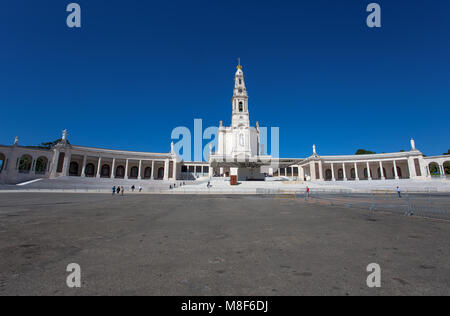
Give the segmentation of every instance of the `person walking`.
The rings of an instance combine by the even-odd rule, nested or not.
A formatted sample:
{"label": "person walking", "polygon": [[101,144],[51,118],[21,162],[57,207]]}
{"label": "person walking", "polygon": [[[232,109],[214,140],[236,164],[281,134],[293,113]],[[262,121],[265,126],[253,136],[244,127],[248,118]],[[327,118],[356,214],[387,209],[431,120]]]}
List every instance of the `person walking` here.
{"label": "person walking", "polygon": [[114,185],[112,188],[112,195],[114,196],[116,192],[116,188]]}
{"label": "person walking", "polygon": [[121,190],[120,186],[118,186],[117,189],[117,194],[119,195]]}
{"label": "person walking", "polygon": [[142,192],[142,188],[143,187],[139,186],[139,192]]}
{"label": "person walking", "polygon": [[397,189],[398,197],[401,198],[402,198],[401,191],[400,187],[398,186],[397,185]]}
{"label": "person walking", "polygon": [[309,199],[310,196],[310,189],[307,185],[306,190],[306,194]]}
{"label": "person walking", "polygon": [[124,190],[125,192],[123,185],[121,188],[121,194],[123,197],[124,194]]}

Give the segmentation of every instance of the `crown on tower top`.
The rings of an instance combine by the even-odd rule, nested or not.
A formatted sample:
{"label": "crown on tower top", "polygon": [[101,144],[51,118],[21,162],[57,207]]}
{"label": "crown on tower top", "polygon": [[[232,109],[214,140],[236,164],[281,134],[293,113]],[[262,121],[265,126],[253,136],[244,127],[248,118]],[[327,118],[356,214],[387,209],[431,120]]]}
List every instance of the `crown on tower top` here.
{"label": "crown on tower top", "polygon": [[240,58],[238,58],[238,64],[237,68],[238,70],[242,70],[243,68],[240,61]]}

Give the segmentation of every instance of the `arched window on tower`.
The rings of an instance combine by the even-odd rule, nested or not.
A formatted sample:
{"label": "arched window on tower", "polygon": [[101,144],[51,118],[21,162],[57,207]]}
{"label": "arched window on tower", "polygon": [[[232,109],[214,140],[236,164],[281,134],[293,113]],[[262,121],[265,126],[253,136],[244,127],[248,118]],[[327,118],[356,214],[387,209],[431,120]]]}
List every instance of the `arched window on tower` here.
{"label": "arched window on tower", "polygon": [[243,112],[243,102],[241,102],[243,101],[239,102],[239,112]]}

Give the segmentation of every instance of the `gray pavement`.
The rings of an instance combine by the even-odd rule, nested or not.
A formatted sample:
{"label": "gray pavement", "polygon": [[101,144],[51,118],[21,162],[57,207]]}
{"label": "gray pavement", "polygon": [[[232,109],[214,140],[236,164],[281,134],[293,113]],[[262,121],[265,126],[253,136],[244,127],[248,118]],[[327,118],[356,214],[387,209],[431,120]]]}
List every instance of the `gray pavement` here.
{"label": "gray pavement", "polygon": [[[0,197],[0,295],[242,295],[450,295],[450,221],[403,216],[396,212],[373,212],[363,209],[307,202],[302,199],[256,196],[142,195],[111,196],[104,194],[76,194],[2,193]],[[66,285],[66,268],[69,263],[78,263],[82,270],[82,289],[69,289]],[[382,288],[370,290],[366,284],[366,266],[371,263],[378,263],[382,270]]]}

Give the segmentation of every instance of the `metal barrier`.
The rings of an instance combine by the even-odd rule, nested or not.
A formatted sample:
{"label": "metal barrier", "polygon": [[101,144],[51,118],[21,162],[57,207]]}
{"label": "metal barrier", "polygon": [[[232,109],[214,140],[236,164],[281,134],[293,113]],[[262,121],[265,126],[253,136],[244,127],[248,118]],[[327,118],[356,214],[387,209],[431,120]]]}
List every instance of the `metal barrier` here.
{"label": "metal barrier", "polygon": [[450,220],[450,194],[438,193],[436,189],[428,189],[427,192],[418,193],[410,192],[402,192],[400,197],[397,192],[382,190],[374,190],[369,193],[354,193],[348,190],[319,191],[315,190],[311,191],[309,195],[304,191],[275,190],[261,189],[258,194],[272,197],[275,199],[292,199],[323,206],[366,209],[372,212],[381,211],[385,211],[397,213],[407,216],[417,216],[438,218]]}

